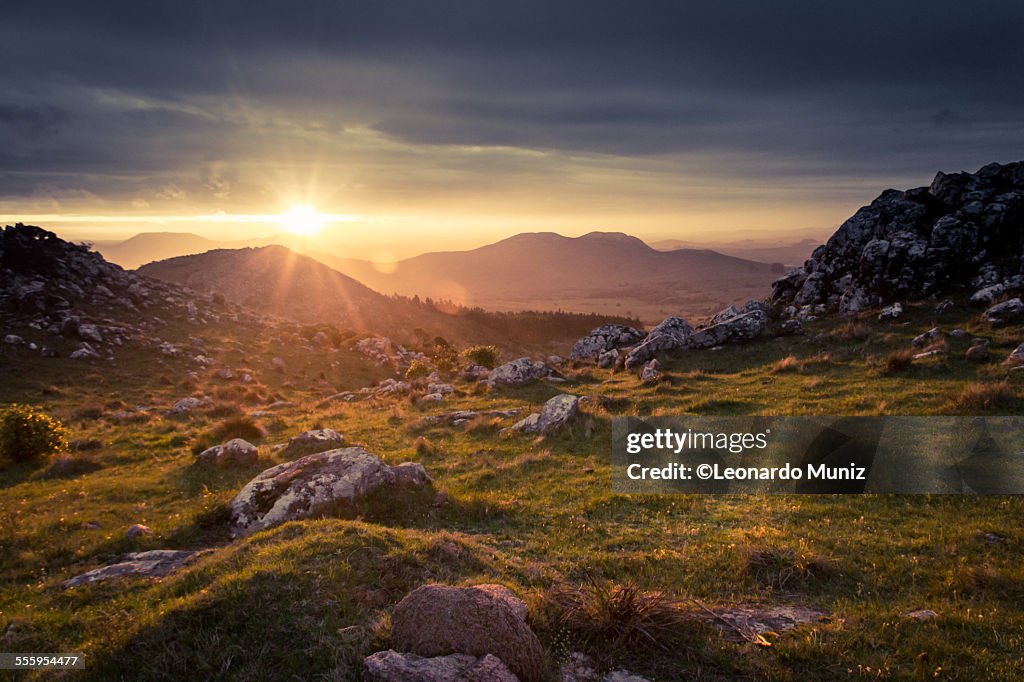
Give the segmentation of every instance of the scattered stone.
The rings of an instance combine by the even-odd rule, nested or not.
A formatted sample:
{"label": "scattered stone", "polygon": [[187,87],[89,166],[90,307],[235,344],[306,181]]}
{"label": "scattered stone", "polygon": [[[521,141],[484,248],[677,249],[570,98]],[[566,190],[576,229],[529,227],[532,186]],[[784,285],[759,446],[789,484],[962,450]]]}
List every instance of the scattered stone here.
{"label": "scattered stone", "polygon": [[269,411],[274,411],[294,407],[295,403],[291,401],[285,400],[279,400],[273,402],[269,405],[264,408]]}
{"label": "scattered stone", "polygon": [[604,369],[610,369],[614,367],[620,355],[620,351],[617,349],[613,349],[600,354],[597,362],[598,366]]}
{"label": "scattered stone", "polygon": [[205,450],[198,455],[197,459],[200,463],[226,467],[236,466],[241,467],[250,466],[258,460],[258,450],[256,446],[241,438],[234,438],[223,444],[214,446]]}
{"label": "scattered stone", "polygon": [[646,678],[642,677],[625,670],[620,670],[616,671],[612,671],[602,678],[602,682],[651,682]]}
{"label": "scattered stone", "polygon": [[432,394],[439,394],[443,396],[452,394],[455,392],[455,388],[452,384],[444,383],[429,383],[427,387],[427,393]]}
{"label": "scattered stone", "polygon": [[489,377],[490,382],[497,385],[514,386],[522,386],[541,378],[551,376],[554,371],[542,362],[534,362],[527,357],[523,357],[501,365],[490,372]]}
{"label": "scattered stone", "polygon": [[333,429],[327,428],[307,430],[289,439],[287,445],[280,454],[283,458],[293,458],[339,448],[344,445],[344,436]]}
{"label": "scattered stone", "polygon": [[143,552],[131,553],[122,556],[116,563],[92,570],[72,578],[62,583],[65,589],[125,576],[163,577],[193,562],[210,550],[195,551],[152,550]]}
{"label": "scattered stone", "polygon": [[1015,348],[1007,358],[1006,363],[1010,365],[1017,365],[1024,364],[1024,342]]}
{"label": "scattered stone", "polygon": [[1024,302],[1019,298],[1014,298],[988,308],[981,317],[986,321],[994,325],[1002,325],[1019,319],[1024,313]]}
{"label": "scattered stone", "polygon": [[152,536],[153,532],[152,529],[145,525],[141,524],[136,524],[127,529],[126,533],[126,537],[130,538],[134,538],[142,536]]}
{"label": "scattered stone", "polygon": [[915,347],[923,347],[928,345],[933,342],[942,338],[942,333],[939,327],[935,327],[919,335],[912,340],[912,345]]}
{"label": "scattered stone", "polygon": [[78,326],[77,333],[82,340],[88,342],[101,343],[103,342],[103,338],[97,326],[93,324],[82,324]]}
{"label": "scattered stone", "polygon": [[650,385],[657,383],[662,379],[661,364],[657,359],[653,359],[644,366],[640,376],[642,383]]}
{"label": "scattered stone", "polygon": [[551,433],[569,424],[580,417],[579,397],[568,394],[559,394],[546,401],[539,414],[535,413],[530,415],[508,429],[508,431],[520,431],[526,433]]}
{"label": "scattered stone", "polygon": [[460,426],[482,416],[487,417],[494,417],[505,418],[515,416],[522,412],[524,408],[511,408],[513,409],[501,410],[477,411],[462,410],[438,415],[432,415],[424,418],[425,423],[433,426],[442,425]]}
{"label": "scattered stone", "polygon": [[819,622],[827,618],[828,614],[820,610],[791,606],[771,606],[765,607],[747,606],[739,606],[715,612],[715,616],[707,614],[700,616],[720,630],[726,637],[742,641],[741,632],[753,635],[762,635],[768,633],[782,633],[793,629],[800,625]]}
{"label": "scattered stone", "polygon": [[559,666],[559,682],[599,682],[599,675],[596,669],[596,665],[590,657],[580,652],[570,652],[566,660]]}
{"label": "scattered stone", "polygon": [[413,476],[412,467],[407,466],[398,473],[374,455],[360,447],[349,447],[308,455],[297,460],[284,463],[266,470],[247,483],[231,503],[232,536],[239,537],[292,520],[311,517],[357,501],[380,488],[395,487],[414,478],[421,485],[430,483],[430,478],[421,467]]}
{"label": "scattered stone", "polygon": [[919,609],[905,614],[907,618],[920,621],[925,621],[934,619],[938,617],[938,614],[934,611],[930,609]]}
{"label": "scattered stone", "polygon": [[392,642],[396,649],[430,657],[461,653],[479,657],[491,654],[497,657],[523,682],[537,682],[544,677],[544,652],[539,640],[520,615],[521,611],[509,603],[508,599],[485,589],[439,585],[423,585],[407,595],[395,606],[392,616]]}
{"label": "scattered stone", "polygon": [[950,331],[949,335],[953,338],[958,340],[962,340],[966,339],[969,335],[967,331],[961,328],[955,328]]}
{"label": "scattered stone", "polygon": [[944,315],[954,310],[955,306],[954,302],[950,299],[944,299],[937,304],[934,311],[936,315]]}
{"label": "scattered stone", "polygon": [[986,340],[986,342],[973,345],[968,348],[965,354],[965,359],[972,362],[976,362],[980,363],[989,361],[990,355],[989,343]]}
{"label": "scattered stone", "polygon": [[800,335],[804,333],[804,326],[800,320],[796,319],[789,319],[782,323],[781,330],[782,335]]}
{"label": "scattered stone", "polygon": [[180,399],[176,402],[168,414],[174,416],[188,413],[196,409],[202,405],[202,401],[200,399],[193,397],[188,397]]}
{"label": "scattered stone", "polygon": [[596,358],[609,351],[616,350],[636,345],[642,341],[646,335],[643,331],[620,324],[607,324],[594,329],[575,343],[568,357],[573,360],[582,360]]}
{"label": "scattered stone", "polygon": [[472,364],[462,369],[459,376],[466,381],[476,381],[489,378],[491,370],[480,365]]}
{"label": "scattered stone", "polygon": [[694,331],[691,325],[684,319],[677,317],[669,317],[653,328],[641,344],[629,352],[625,359],[625,368],[632,369],[642,365],[655,358],[658,354],[686,348],[689,340]]}
{"label": "scattered stone", "polygon": [[479,657],[463,654],[453,654],[428,658],[412,654],[388,650],[375,653],[364,660],[363,679],[367,682],[519,682],[519,680],[498,657],[490,654]]}
{"label": "scattered stone", "polygon": [[23,341],[22,337],[14,334],[9,334],[4,337],[4,343],[8,345],[22,345]]}
{"label": "scattered stone", "polygon": [[445,396],[440,393],[427,393],[420,397],[418,400],[419,403],[423,403],[442,402],[445,400]]}
{"label": "scattered stone", "polygon": [[740,311],[734,308],[728,309],[712,318],[712,324],[693,333],[688,340],[688,346],[695,348],[709,348],[754,339],[763,333],[767,326],[768,320],[768,314],[765,303],[750,301]]}
{"label": "scattered stone", "polygon": [[902,304],[897,302],[889,306],[884,307],[878,315],[878,319],[881,321],[890,321],[898,319],[901,317],[904,311]]}
{"label": "scattered stone", "polygon": [[215,374],[217,378],[224,380],[231,380],[235,378],[235,374],[233,370],[229,368],[220,368]]}
{"label": "scattered stone", "polygon": [[86,342],[82,342],[68,357],[72,359],[91,359],[100,357],[99,353]]}

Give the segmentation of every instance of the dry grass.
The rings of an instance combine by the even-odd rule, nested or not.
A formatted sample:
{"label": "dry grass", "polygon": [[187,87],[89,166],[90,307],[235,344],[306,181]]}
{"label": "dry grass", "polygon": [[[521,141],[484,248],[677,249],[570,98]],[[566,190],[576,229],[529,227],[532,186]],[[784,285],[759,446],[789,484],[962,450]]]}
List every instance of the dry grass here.
{"label": "dry grass", "polygon": [[208,448],[235,438],[240,438],[251,442],[261,439],[267,435],[265,429],[251,418],[247,416],[236,416],[223,421],[208,431],[198,436],[194,441],[191,447],[193,454],[198,454]]}
{"label": "dry grass", "polygon": [[803,372],[804,364],[801,360],[794,356],[790,355],[774,363],[771,368],[772,373],[779,374],[779,373],[798,372]]}
{"label": "dry grass", "polygon": [[830,339],[842,341],[864,341],[870,338],[872,334],[871,328],[866,324],[859,320],[849,320],[844,323],[837,326],[828,333]]}
{"label": "dry grass", "polygon": [[1021,404],[1021,398],[1017,391],[1006,382],[1002,381],[993,383],[977,382],[967,384],[953,401],[953,408],[959,411],[978,411],[1011,410],[1019,408]]}
{"label": "dry grass", "polygon": [[906,371],[912,366],[913,362],[914,350],[902,349],[889,353],[882,361],[879,371],[884,376],[891,376]]}
{"label": "dry grass", "polygon": [[745,568],[746,573],[759,581],[775,589],[784,589],[806,583],[816,578],[827,577],[835,574],[835,567],[825,559],[808,554],[805,550],[767,545],[749,548],[747,552]]}
{"label": "dry grass", "polygon": [[579,587],[565,586],[554,586],[544,593],[542,611],[547,624],[557,630],[566,631],[576,645],[592,654],[604,658],[615,658],[652,649],[669,650],[695,622],[691,610],[678,600],[671,599],[663,591],[647,591],[634,584],[599,580],[588,575],[586,584]]}

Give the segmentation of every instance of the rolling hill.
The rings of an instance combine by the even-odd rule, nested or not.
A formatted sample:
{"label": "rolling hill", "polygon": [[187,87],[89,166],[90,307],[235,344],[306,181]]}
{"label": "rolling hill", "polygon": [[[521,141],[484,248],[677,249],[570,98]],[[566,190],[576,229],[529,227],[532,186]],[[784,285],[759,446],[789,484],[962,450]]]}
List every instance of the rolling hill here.
{"label": "rolling hill", "polygon": [[450,300],[459,304],[495,310],[542,309],[592,313],[613,311],[635,315],[647,322],[658,322],[670,313],[694,317],[713,314],[725,306],[752,298],[762,298],[769,283],[781,274],[779,269],[764,263],[726,256],[711,250],[689,249],[658,251],[637,238],[617,232],[594,232],[573,239],[553,233],[524,233],[474,250],[428,253],[382,267],[369,261],[321,256],[317,257],[378,291]]}

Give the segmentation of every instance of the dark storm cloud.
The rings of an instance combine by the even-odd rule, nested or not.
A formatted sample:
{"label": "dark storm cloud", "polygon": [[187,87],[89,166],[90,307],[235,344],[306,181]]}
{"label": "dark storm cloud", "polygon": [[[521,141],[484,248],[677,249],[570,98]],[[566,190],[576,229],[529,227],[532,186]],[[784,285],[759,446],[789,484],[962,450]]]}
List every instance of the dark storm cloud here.
{"label": "dark storm cloud", "polygon": [[[730,159],[727,172],[755,176],[769,168],[786,176],[920,174],[1024,157],[1024,90],[1017,81],[1024,68],[1024,5],[1017,2],[721,2],[717,3],[647,2],[322,2],[26,3],[6,11],[0,37],[0,87],[8,96],[0,111],[0,170],[11,173],[87,172],[91,191],[102,192],[101,175],[187,172],[199,179],[198,165],[234,159],[267,142],[271,130],[306,145],[310,134],[341,136],[349,126],[365,126],[411,145],[501,146],[620,156],[720,154]],[[32,185],[24,177],[3,191]]]}

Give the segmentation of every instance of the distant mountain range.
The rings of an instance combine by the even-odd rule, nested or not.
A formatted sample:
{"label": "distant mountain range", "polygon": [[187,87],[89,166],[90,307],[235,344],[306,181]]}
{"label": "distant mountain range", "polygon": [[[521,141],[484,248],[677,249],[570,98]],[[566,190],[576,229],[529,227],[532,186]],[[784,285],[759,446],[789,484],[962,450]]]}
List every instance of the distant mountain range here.
{"label": "distant mountain range", "polygon": [[[793,242],[781,244],[752,240],[741,240],[716,244],[712,248],[721,254],[768,263],[782,263],[788,266],[800,266],[808,259],[815,248],[824,242],[824,238],[803,238]],[[650,242],[651,247],[660,250],[667,251],[688,248],[709,248],[705,245],[681,240],[660,240]]]}
{"label": "distant mountain range", "polygon": [[141,275],[186,286],[203,293],[218,293],[233,302],[261,312],[311,323],[328,323],[363,334],[372,333],[388,335],[399,341],[424,343],[435,335],[464,343],[492,343],[507,347],[522,347],[555,341],[563,344],[606,322],[636,323],[613,313],[597,315],[483,313],[383,295],[307,256],[297,254],[282,246],[272,245],[258,248],[218,249],[200,254],[176,257],[148,264],[136,270]]}
{"label": "distant mountain range", "polygon": [[771,281],[784,273],[781,267],[725,255],[706,249],[655,250],[636,237],[614,232],[593,232],[574,239],[553,233],[525,233],[473,250],[423,254],[382,267],[370,261],[322,256],[318,258],[380,292],[448,299],[461,304],[495,310],[512,310],[528,308],[557,309],[579,312],[619,312],[635,315],[647,322],[656,322],[671,314],[699,317],[710,315],[730,304],[752,298],[762,298]]}

